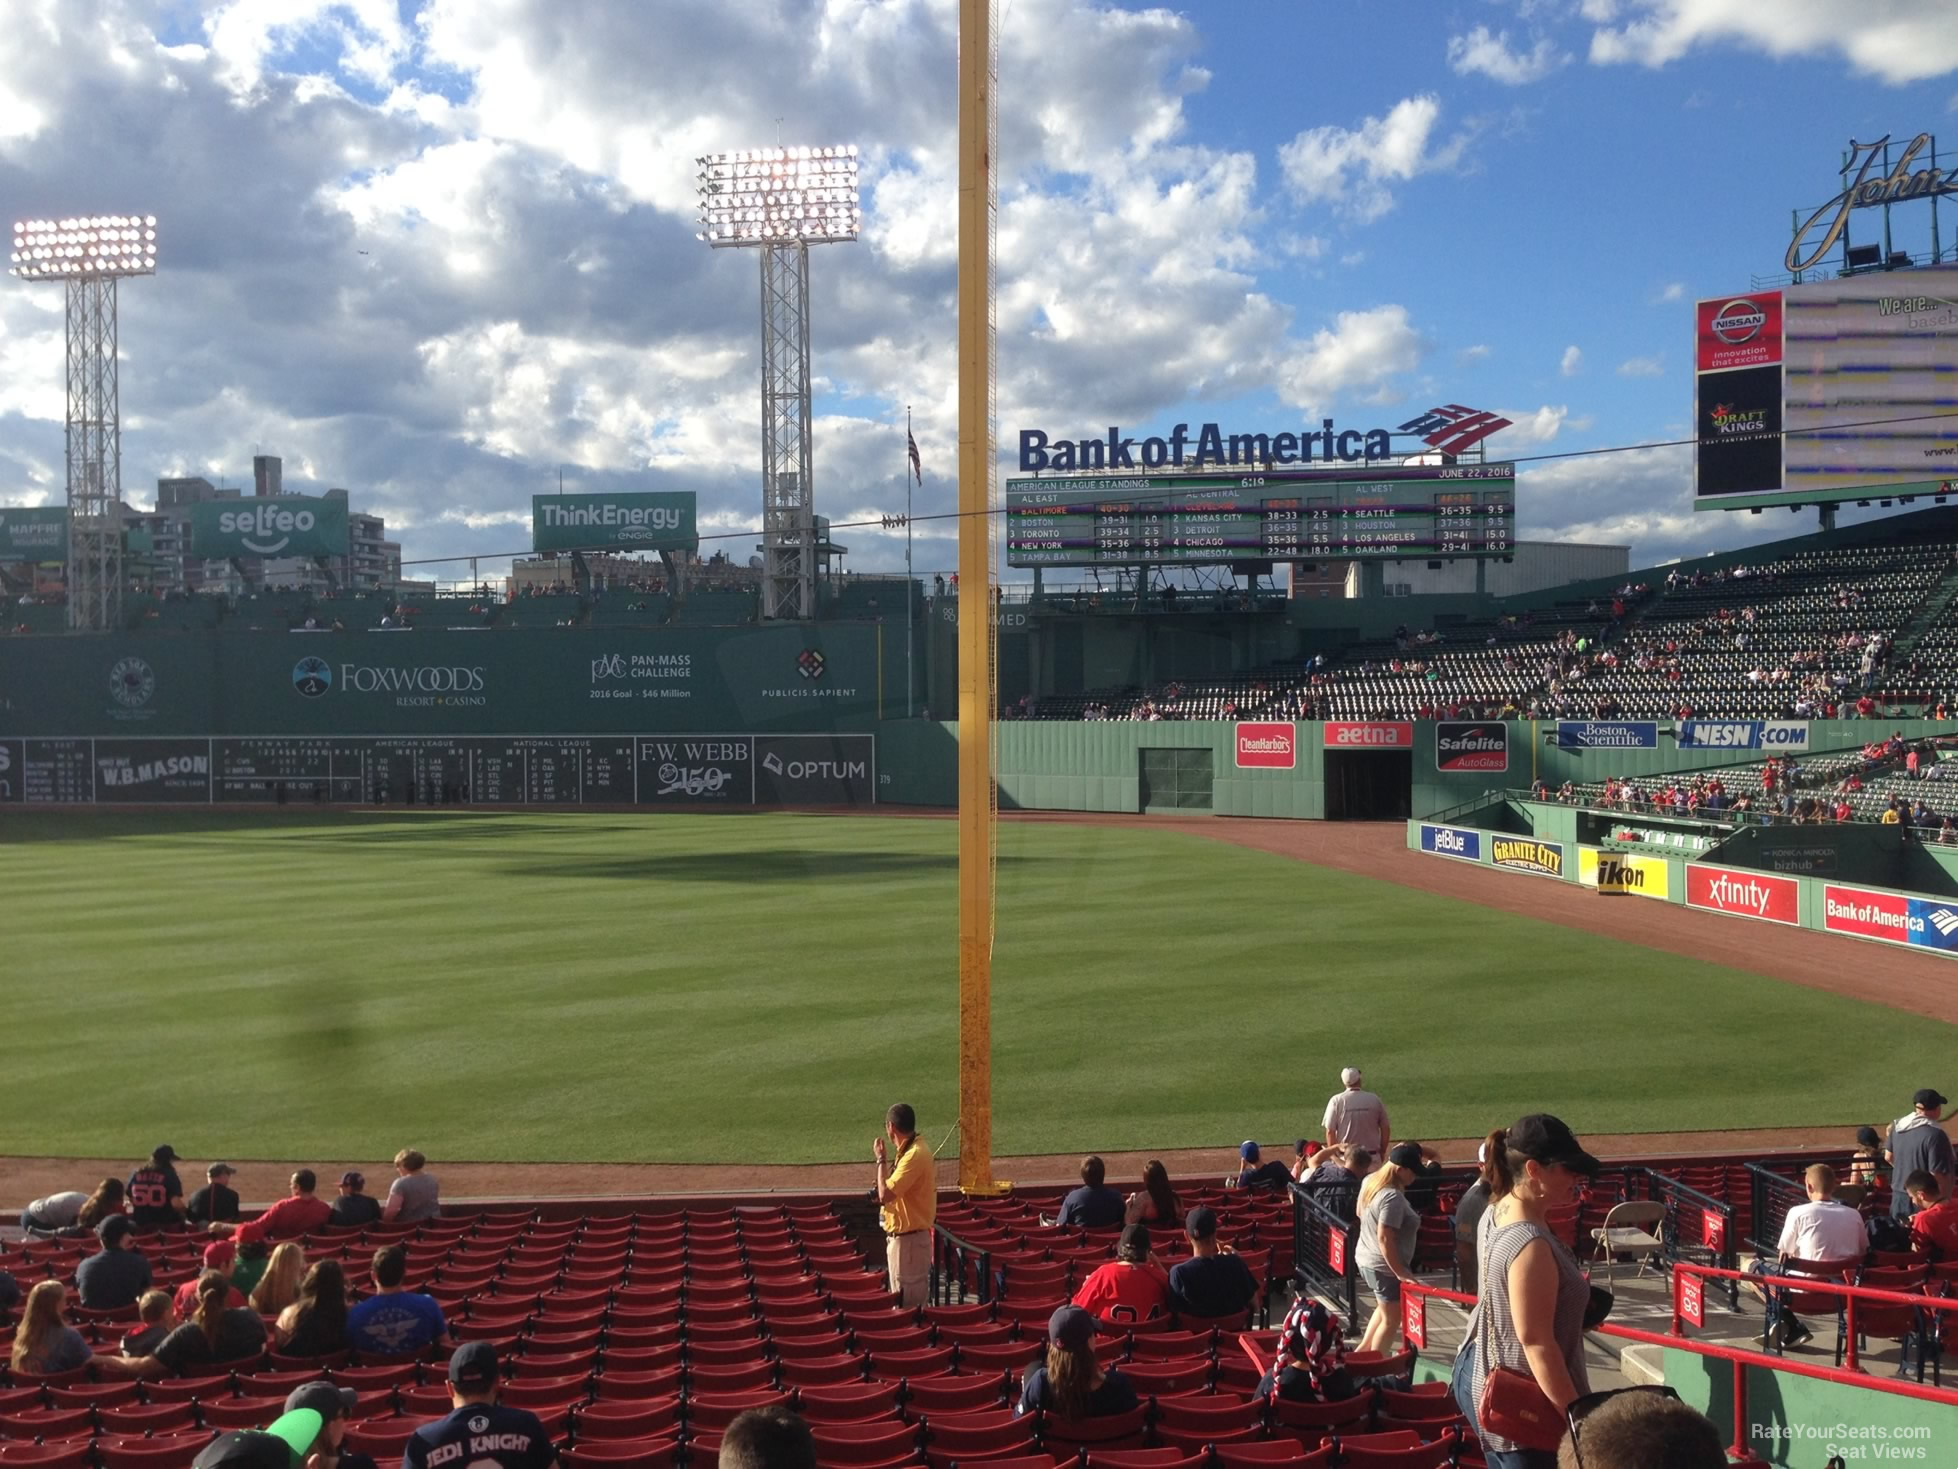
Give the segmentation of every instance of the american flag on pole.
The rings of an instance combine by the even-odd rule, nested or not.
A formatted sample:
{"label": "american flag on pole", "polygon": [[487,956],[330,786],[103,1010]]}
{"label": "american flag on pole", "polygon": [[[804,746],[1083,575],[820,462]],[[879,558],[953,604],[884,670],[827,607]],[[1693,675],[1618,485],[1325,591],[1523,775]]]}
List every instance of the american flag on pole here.
{"label": "american flag on pole", "polygon": [[920,486],[922,483],[922,465],[920,452],[909,427],[907,425],[907,451],[911,470]]}
{"label": "american flag on pole", "polygon": [[1422,435],[1422,441],[1442,453],[1458,454],[1503,428],[1511,426],[1512,421],[1489,412],[1455,404],[1449,404],[1432,409],[1426,414],[1400,426],[1400,432]]}

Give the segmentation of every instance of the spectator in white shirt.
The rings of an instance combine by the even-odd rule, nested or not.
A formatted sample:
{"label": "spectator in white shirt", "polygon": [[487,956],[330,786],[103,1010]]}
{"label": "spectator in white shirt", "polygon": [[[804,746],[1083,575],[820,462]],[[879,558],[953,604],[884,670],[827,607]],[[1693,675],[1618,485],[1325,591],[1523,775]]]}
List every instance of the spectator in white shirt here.
{"label": "spectator in white shirt", "polygon": [[1362,1089],[1363,1072],[1357,1067],[1348,1066],[1342,1072],[1343,1091],[1329,1099],[1322,1122],[1328,1147],[1342,1146],[1363,1148],[1376,1157],[1384,1155],[1392,1139],[1387,1110],[1378,1095]]}
{"label": "spectator in white shirt", "polygon": [[[1796,1262],[1831,1264],[1862,1261],[1868,1251],[1868,1234],[1860,1212],[1834,1200],[1839,1180],[1832,1166],[1814,1163],[1805,1171],[1804,1180],[1809,1202],[1789,1209],[1777,1243],[1777,1258],[1757,1257],[1751,1272],[1757,1276],[1797,1273]],[[1792,1320],[1785,1325],[1782,1345],[1793,1345],[1810,1335],[1800,1322]],[[1749,1288],[1764,1301],[1771,1300],[1765,1289],[1750,1280]]]}

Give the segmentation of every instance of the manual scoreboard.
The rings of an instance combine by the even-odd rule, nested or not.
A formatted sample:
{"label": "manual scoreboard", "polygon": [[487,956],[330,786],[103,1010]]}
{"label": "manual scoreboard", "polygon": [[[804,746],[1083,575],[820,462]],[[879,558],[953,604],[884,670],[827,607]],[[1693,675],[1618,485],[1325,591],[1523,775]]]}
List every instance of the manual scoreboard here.
{"label": "manual scoreboard", "polygon": [[1508,556],[1514,549],[1515,478],[1513,464],[1460,464],[1367,469],[1363,472],[1294,471],[1204,476],[1127,475],[1008,479],[1005,489],[1008,564],[1015,567],[1222,563],[1241,560],[1384,559],[1444,556]]}

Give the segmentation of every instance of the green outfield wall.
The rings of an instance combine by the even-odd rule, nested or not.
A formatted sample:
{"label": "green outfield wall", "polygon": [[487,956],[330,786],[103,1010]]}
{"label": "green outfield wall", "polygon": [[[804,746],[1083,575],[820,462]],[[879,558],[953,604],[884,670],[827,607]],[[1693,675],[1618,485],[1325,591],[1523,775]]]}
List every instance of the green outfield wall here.
{"label": "green outfield wall", "polygon": [[[1880,1392],[1855,1384],[1750,1366],[1744,1368],[1746,1406],[1736,1439],[1754,1459],[1797,1469],[1823,1465],[1836,1456],[1848,1465],[1884,1463],[1943,1467],[1958,1462],[1958,1406],[1946,1401]],[[1664,1381],[1723,1430],[1734,1424],[1734,1368],[1731,1362],[1668,1346],[1663,1352]]]}
{"label": "green outfield wall", "polygon": [[893,641],[877,623],[742,627],[469,629],[0,639],[0,736],[453,735],[502,734],[869,732],[883,714],[902,714],[904,666],[902,627]]}

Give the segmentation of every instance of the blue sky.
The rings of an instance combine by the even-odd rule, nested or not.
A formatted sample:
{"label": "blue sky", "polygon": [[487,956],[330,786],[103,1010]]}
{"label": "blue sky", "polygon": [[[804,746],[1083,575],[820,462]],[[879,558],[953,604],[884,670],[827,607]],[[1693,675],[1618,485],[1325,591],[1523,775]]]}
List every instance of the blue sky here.
{"label": "blue sky", "polygon": [[[0,38],[0,198],[19,215],[153,210],[164,218],[162,274],[127,287],[122,312],[125,489],[140,504],[166,473],[245,479],[255,447],[285,456],[288,489],[342,486],[389,517],[411,559],[505,553],[526,545],[530,494],[567,486],[697,490],[708,531],[743,532],[760,518],[755,261],[693,240],[692,156],[775,141],[854,142],[864,151],[864,238],[814,255],[817,509],[841,522],[902,508],[902,408],[912,403],[928,473],[918,509],[949,508],[954,450],[954,0],[588,0],[230,0],[42,0]],[[1691,419],[1691,302],[1779,271],[1791,210],[1827,199],[1847,139],[1932,130],[1958,153],[1958,7],[1932,0],[1469,0],[1432,4],[1228,0],[1176,9],[1001,0],[1000,425],[1003,451],[1026,426],[1064,435],[1215,419],[1231,430],[1393,425],[1449,400],[1502,410],[1519,421],[1490,447],[1519,457],[1679,438]],[[1554,461],[1524,474],[1518,497],[1522,535],[1630,543],[1640,564],[1808,528],[1812,515],[1693,515],[1683,450]],[[0,295],[0,503],[60,498],[60,293],[13,282]],[[901,566],[902,538],[863,528],[843,536],[861,570]],[[1928,209],[1897,211],[1898,244],[1928,244]],[[923,527],[919,569],[950,567],[950,539]]]}

